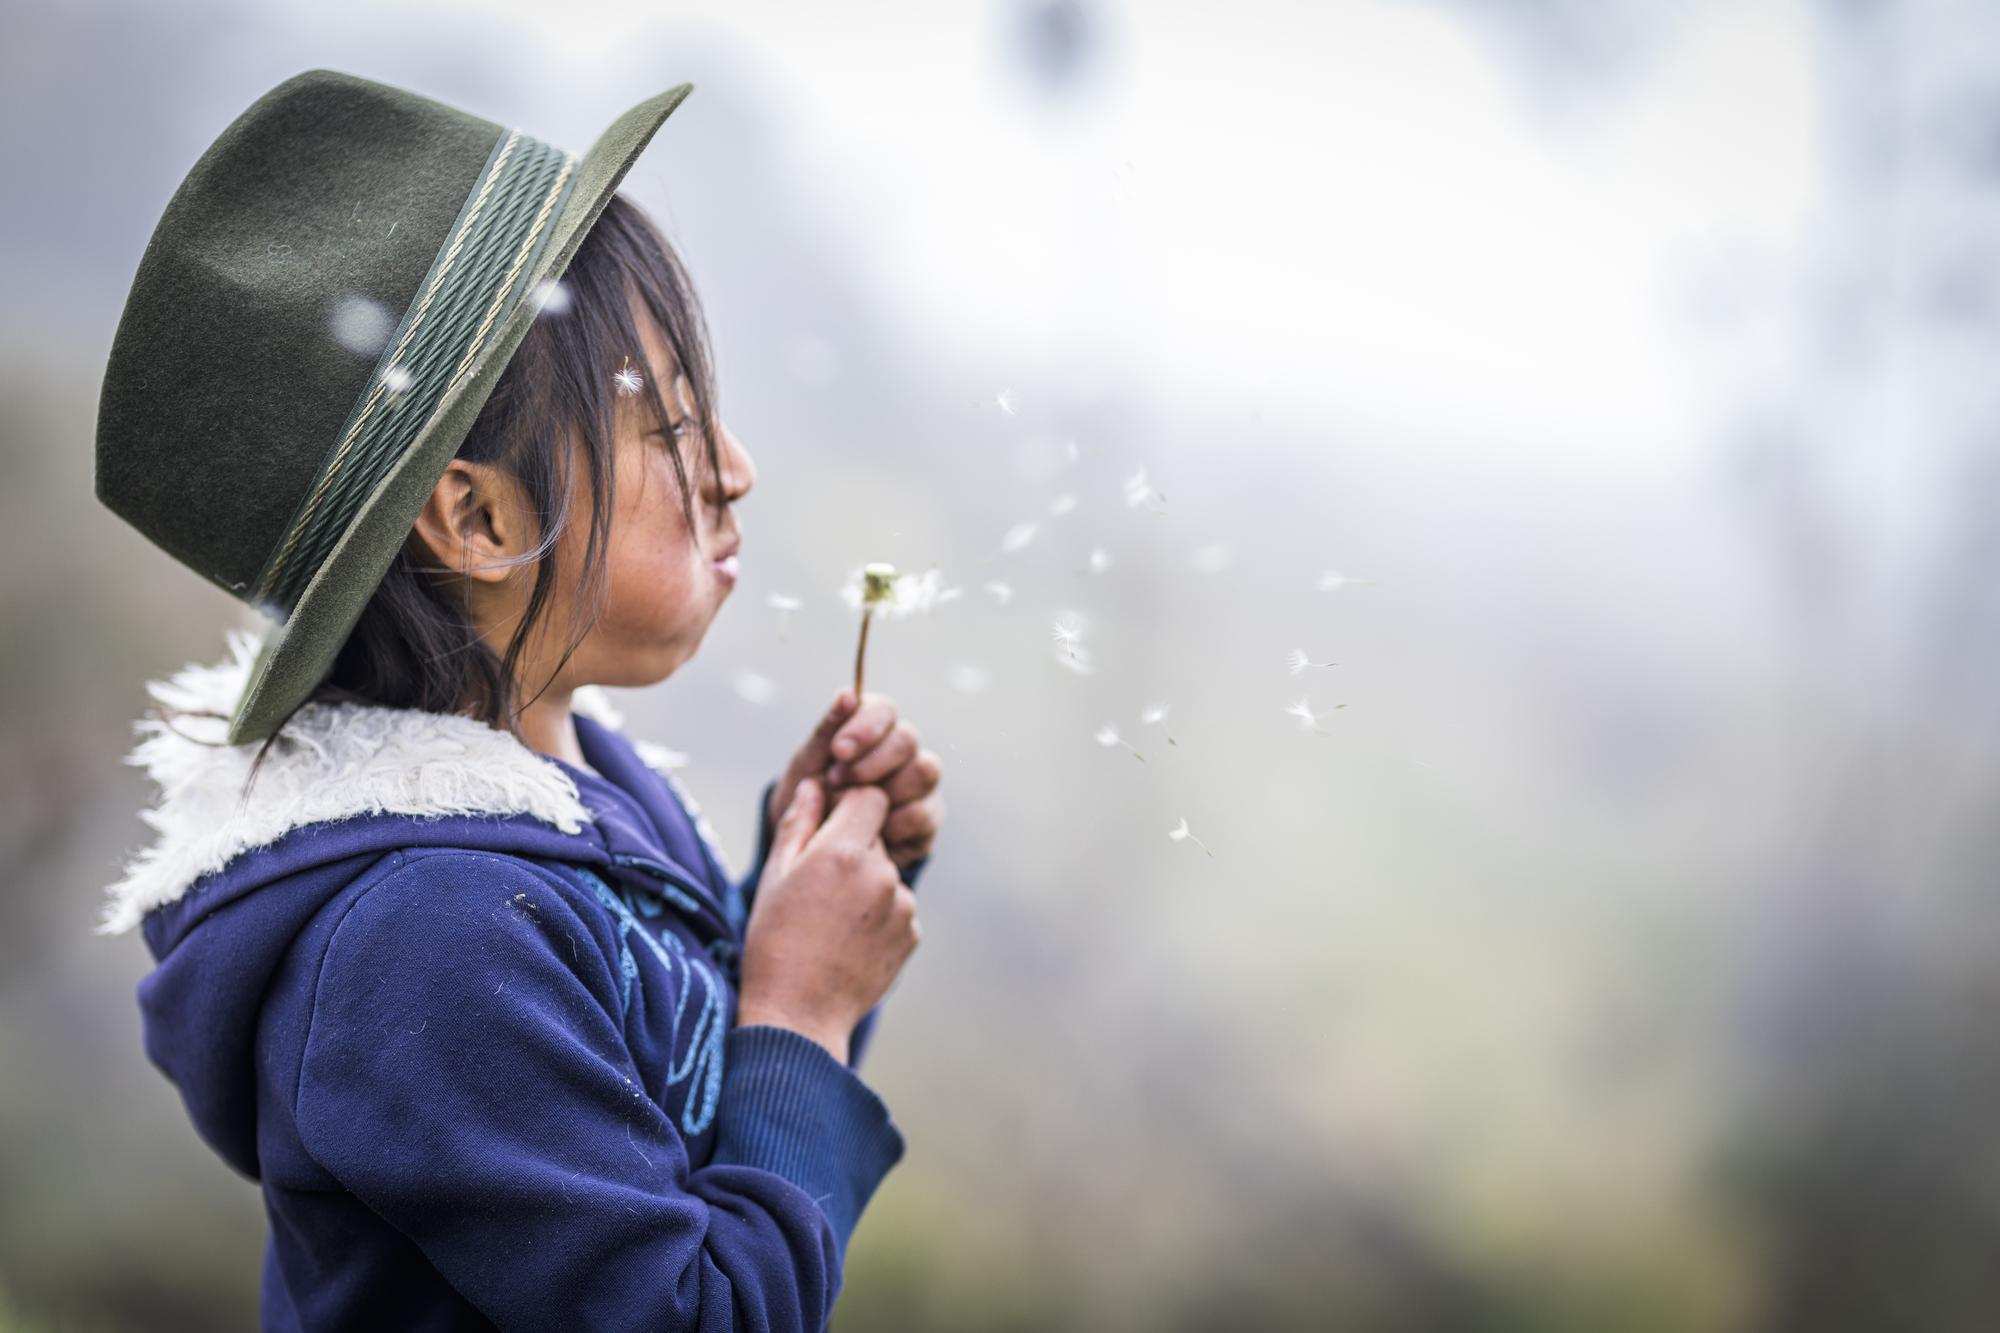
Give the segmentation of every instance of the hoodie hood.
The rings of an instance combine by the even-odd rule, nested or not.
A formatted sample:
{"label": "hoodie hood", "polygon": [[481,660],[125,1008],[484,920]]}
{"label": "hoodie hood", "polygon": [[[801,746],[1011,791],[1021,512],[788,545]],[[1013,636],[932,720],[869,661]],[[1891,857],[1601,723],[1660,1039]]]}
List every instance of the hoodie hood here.
{"label": "hoodie hood", "polygon": [[734,930],[729,871],[705,819],[674,773],[686,756],[623,735],[623,720],[597,686],[575,690],[571,706],[587,769],[535,752],[510,734],[468,717],[351,703],[304,705],[271,748],[247,795],[244,789],[259,743],[231,746],[221,742],[257,651],[252,632],[230,630],[227,660],[189,666],[146,689],[159,703],[216,716],[140,719],[133,727],[143,737],[126,759],[153,777],[158,800],[140,816],[157,834],[108,889],[99,931],[114,934],[138,925],[158,966],[138,985],[147,1054],[177,1085],[202,1136],[239,1170],[256,1176],[256,1038],[258,1015],[298,935],[324,906],[385,856],[410,847],[454,847],[576,863],[659,894],[663,883],[718,936]]}

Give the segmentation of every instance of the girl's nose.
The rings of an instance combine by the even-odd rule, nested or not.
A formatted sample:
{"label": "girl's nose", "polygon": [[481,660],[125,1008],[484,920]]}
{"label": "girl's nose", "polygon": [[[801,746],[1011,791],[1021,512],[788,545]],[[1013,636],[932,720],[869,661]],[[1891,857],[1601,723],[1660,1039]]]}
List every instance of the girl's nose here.
{"label": "girl's nose", "polygon": [[754,486],[757,476],[755,465],[748,452],[727,426],[719,424],[722,445],[721,460],[723,470],[722,487],[724,503],[733,503],[749,492]]}

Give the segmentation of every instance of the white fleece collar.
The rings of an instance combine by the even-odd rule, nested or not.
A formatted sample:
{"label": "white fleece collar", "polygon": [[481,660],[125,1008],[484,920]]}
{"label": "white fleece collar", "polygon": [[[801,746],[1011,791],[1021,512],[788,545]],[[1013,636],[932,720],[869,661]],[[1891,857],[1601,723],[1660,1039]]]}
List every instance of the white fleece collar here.
{"label": "white fleece collar", "polygon": [[[230,660],[208,665],[189,664],[165,681],[147,681],[147,692],[162,704],[221,716],[136,720],[133,729],[144,736],[123,762],[145,768],[160,790],[157,803],[140,816],[159,836],[127,863],[121,879],[109,887],[98,931],[105,934],[127,931],[154,908],[180,898],[195,881],[300,826],[368,814],[532,816],[571,834],[593,819],[569,774],[510,735],[470,717],[358,704],[309,703],[300,708],[267,755],[247,800],[241,795],[260,742],[231,746],[221,743],[259,647],[250,629],[229,630]],[[576,689],[571,708],[614,730],[622,730],[623,720],[599,686]],[[687,757],[648,742],[633,741],[634,749],[688,801],[673,771]],[[714,841],[695,807],[689,809],[704,837]]]}

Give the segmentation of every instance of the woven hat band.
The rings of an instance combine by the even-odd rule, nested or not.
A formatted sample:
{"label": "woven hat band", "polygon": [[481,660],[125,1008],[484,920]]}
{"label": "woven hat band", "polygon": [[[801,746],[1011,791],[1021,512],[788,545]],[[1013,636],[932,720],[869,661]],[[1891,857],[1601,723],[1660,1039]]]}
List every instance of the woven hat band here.
{"label": "woven hat band", "polygon": [[287,617],[379,482],[388,475],[514,308],[531,295],[524,289],[574,183],[576,156],[513,128],[500,138],[397,329],[393,332],[316,479],[258,579],[254,601]]}

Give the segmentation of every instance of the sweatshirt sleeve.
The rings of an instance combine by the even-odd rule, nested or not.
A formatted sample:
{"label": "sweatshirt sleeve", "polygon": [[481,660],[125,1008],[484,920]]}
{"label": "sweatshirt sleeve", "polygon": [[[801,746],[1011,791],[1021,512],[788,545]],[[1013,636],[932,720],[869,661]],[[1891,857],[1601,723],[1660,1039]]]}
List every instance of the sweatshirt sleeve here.
{"label": "sweatshirt sleeve", "polygon": [[812,1040],[766,1025],[736,1028],[726,1036],[715,1149],[708,1166],[693,1170],[677,1127],[643,1089],[618,1019],[621,991],[608,935],[528,865],[508,857],[459,852],[411,860],[356,898],[333,929],[318,975],[294,1110],[304,1146],[342,1185],[407,1236],[469,1302],[502,1327],[821,1329],[841,1289],[844,1249],[861,1210],[905,1146],[880,1097]]}
{"label": "sweatshirt sleeve", "polygon": [[[758,800],[758,829],[757,846],[751,867],[736,889],[737,898],[742,904],[743,920],[747,922],[749,910],[766,862],[775,830],[769,815],[770,800],[778,781],[774,779],[767,783]],[[858,1020],[849,1037],[848,1067],[858,1072],[865,1051],[870,1041],[882,1007],[879,1002]],[[930,858],[924,858],[901,873],[904,883],[914,890],[919,876]]]}

